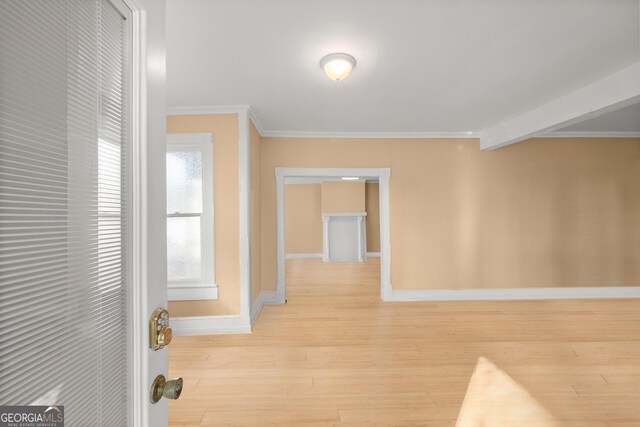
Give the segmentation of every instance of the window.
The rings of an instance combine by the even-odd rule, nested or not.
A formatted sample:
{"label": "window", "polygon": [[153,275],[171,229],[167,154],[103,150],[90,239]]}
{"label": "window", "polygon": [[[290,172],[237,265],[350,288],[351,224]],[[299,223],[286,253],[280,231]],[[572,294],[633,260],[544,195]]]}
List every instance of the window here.
{"label": "window", "polygon": [[169,134],[167,146],[167,262],[168,295],[170,300],[190,300],[217,299],[217,287],[214,280],[213,205],[213,147],[211,134]]}

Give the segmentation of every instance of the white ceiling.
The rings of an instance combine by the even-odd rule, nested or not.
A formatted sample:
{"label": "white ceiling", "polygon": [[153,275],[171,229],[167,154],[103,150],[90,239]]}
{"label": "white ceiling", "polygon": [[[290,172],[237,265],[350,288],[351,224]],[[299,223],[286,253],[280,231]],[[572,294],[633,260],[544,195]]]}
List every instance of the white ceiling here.
{"label": "white ceiling", "polygon": [[[639,61],[640,50],[639,0],[390,0],[384,1],[362,0],[169,0],[167,8],[167,70],[169,107],[235,105],[251,105],[266,131],[290,132],[477,132],[569,93]],[[357,65],[349,79],[338,83],[326,79],[319,66],[320,57],[332,52],[346,52],[356,57]]]}
{"label": "white ceiling", "polygon": [[602,132],[611,133],[615,132],[634,133],[640,133],[640,103],[617,110],[602,115],[558,130],[561,132],[573,132],[577,133],[584,132]]}

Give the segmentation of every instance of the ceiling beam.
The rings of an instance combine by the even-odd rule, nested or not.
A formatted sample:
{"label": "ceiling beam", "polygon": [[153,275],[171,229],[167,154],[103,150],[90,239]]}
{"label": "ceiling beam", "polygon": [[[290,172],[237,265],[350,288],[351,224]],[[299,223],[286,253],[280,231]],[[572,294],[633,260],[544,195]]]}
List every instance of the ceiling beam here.
{"label": "ceiling beam", "polygon": [[482,132],[480,140],[481,149],[486,150],[499,148],[550,132],[638,102],[640,101],[640,62],[608,76],[591,84],[542,106],[536,108],[516,117],[507,120]]}

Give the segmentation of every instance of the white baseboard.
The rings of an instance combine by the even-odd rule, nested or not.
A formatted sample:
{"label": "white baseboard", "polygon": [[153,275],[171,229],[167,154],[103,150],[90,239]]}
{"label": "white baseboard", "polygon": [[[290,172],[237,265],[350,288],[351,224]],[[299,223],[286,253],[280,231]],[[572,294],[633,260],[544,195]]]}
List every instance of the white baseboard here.
{"label": "white baseboard", "polygon": [[204,335],[215,334],[244,333],[251,332],[251,325],[245,321],[243,322],[240,316],[199,316],[197,317],[181,317],[171,318],[170,323],[174,335]]}
{"label": "white baseboard", "polygon": [[252,326],[255,321],[264,305],[275,304],[280,304],[278,296],[277,291],[262,291],[251,305],[250,317]]}
{"label": "white baseboard", "polygon": [[474,289],[452,290],[392,290],[390,301],[448,301],[471,300],[528,300],[551,299],[572,299],[595,298],[640,298],[640,287],[578,287],[572,288],[566,287],[558,288],[537,288],[515,289]]}
{"label": "white baseboard", "polygon": [[379,252],[367,252],[367,257],[372,258],[379,258],[381,255],[381,253]]}
{"label": "white baseboard", "polygon": [[322,258],[322,253],[287,253],[286,255],[286,259],[305,259]]}

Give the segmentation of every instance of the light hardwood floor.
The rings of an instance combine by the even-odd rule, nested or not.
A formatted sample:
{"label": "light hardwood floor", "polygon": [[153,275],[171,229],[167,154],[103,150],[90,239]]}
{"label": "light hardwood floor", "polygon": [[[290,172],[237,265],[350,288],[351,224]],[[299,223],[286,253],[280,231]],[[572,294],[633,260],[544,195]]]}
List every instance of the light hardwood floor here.
{"label": "light hardwood floor", "polygon": [[460,414],[459,426],[640,426],[640,300],[588,300],[410,303],[382,303],[379,298],[379,264],[377,258],[363,264],[323,263],[319,260],[287,260],[287,306],[265,306],[251,334],[176,337],[170,348],[170,375],[184,377],[185,388],[181,399],[170,403],[170,425],[244,426],[291,425],[326,426],[367,425],[402,425],[455,426]]}

